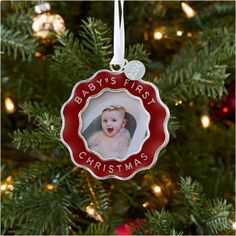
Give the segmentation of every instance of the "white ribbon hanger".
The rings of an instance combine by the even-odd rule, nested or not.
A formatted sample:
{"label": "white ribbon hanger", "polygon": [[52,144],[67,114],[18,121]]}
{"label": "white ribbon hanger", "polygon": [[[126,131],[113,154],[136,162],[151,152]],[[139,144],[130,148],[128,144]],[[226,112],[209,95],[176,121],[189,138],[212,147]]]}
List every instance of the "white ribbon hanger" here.
{"label": "white ribbon hanger", "polygon": [[[113,57],[110,63],[110,69],[113,71],[118,71],[113,68],[113,65],[119,65],[120,67],[119,71],[123,69],[125,64],[128,61],[124,58],[125,52],[125,41],[124,22],[124,16],[123,12],[124,4],[124,0],[114,0],[114,24],[113,43]],[[120,5],[120,10],[119,7],[119,3]]]}
{"label": "white ribbon hanger", "polygon": [[[124,71],[124,73],[128,79],[133,80],[139,80],[144,76],[145,72],[145,67],[142,62],[141,62],[137,60],[133,60],[128,62],[125,58],[125,42],[124,21],[124,16],[123,12],[124,4],[124,0],[114,0],[114,25],[113,46],[113,57],[110,63],[110,67],[111,71],[115,72],[119,72]],[[117,70],[112,66],[117,66],[118,64],[119,68]],[[120,3],[120,7],[119,9],[119,5]]]}

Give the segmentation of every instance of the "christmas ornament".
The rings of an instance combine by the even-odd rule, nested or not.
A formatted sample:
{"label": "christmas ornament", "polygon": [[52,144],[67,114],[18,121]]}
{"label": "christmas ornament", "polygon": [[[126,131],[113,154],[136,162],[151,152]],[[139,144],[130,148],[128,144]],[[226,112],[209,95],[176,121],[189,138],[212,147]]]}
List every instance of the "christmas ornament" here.
{"label": "christmas ornament", "polygon": [[222,120],[226,127],[231,127],[235,121],[235,85],[234,81],[232,82],[226,86],[227,91],[227,95],[222,96],[220,100],[221,101],[215,102],[211,101],[209,105],[210,107],[211,113],[210,113],[213,119],[216,120]]}
{"label": "christmas ornament", "polygon": [[44,3],[35,6],[35,12],[39,14],[33,18],[33,22],[32,26],[33,32],[34,30],[33,36],[37,38],[43,43],[48,43],[52,42],[56,39],[56,35],[60,35],[64,33],[66,29],[65,24],[63,19],[60,15],[56,14],[52,14],[48,11],[50,11],[50,6],[48,3]]}
{"label": "christmas ornament", "polygon": [[133,235],[134,231],[141,227],[147,223],[145,219],[130,219],[128,220],[127,220],[119,225],[115,228],[114,234],[118,236],[123,235]]}
{"label": "christmas ornament", "polygon": [[[61,137],[63,142],[69,150],[71,158],[75,165],[86,169],[94,176],[99,179],[114,178],[124,180],[129,179],[139,171],[150,168],[156,163],[160,150],[167,144],[169,137],[167,129],[167,124],[169,117],[169,111],[165,104],[161,101],[157,88],[152,84],[142,80],[145,72],[145,67],[140,61],[134,60],[129,62],[124,59],[124,32],[123,9],[123,1],[121,1],[121,11],[122,13],[121,22],[119,22],[120,16],[118,2],[119,1],[115,0],[114,45],[114,55],[110,64],[110,70],[100,70],[87,80],[79,82],[74,86],[71,96],[61,109],[62,122]],[[119,65],[119,69],[115,70],[113,65]]]}

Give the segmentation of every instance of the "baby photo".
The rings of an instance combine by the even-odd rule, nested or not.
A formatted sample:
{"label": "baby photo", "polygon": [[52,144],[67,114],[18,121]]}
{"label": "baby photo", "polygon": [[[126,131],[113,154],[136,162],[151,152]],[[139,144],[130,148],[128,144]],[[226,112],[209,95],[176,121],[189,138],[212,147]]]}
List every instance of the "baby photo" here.
{"label": "baby photo", "polygon": [[115,105],[111,105],[103,110],[101,114],[101,124],[102,130],[95,133],[91,135],[88,139],[88,146],[91,150],[95,151],[100,154],[104,158],[108,159],[110,158],[123,159],[127,152],[131,139],[130,133],[125,127],[127,123],[127,119],[125,119],[125,108],[121,106]]}
{"label": "baby photo", "polygon": [[148,133],[148,128],[149,116],[143,107],[141,102],[124,91],[110,92],[112,91],[105,91],[98,96],[91,99],[86,108],[81,115],[81,119],[82,127],[80,133],[83,138],[88,149],[100,155],[104,159],[110,159],[125,160],[130,154],[135,153],[140,149],[143,142],[146,138]]}

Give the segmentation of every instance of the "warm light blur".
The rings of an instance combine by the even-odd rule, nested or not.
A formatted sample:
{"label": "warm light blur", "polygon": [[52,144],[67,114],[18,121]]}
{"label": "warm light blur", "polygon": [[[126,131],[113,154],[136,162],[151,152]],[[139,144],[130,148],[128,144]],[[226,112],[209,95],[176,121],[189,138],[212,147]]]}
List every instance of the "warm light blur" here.
{"label": "warm light blur", "polygon": [[192,37],[192,33],[190,32],[188,32],[187,35],[187,37]]}
{"label": "warm light blur", "polygon": [[235,231],[236,229],[236,222],[233,222],[232,227]]}
{"label": "warm light blur", "polygon": [[153,36],[155,40],[159,40],[163,38],[163,34],[161,32],[157,31],[155,31]]}
{"label": "warm light blur", "polygon": [[8,190],[12,191],[14,188],[13,184],[12,186],[13,180],[12,176],[8,176],[5,181],[1,183],[1,187],[0,187],[2,192],[5,192],[5,190],[7,194],[9,192]]}
{"label": "warm light blur", "polygon": [[178,99],[175,103],[175,106],[178,106],[182,104],[182,100]]}
{"label": "warm light blur", "polygon": [[46,187],[48,190],[52,190],[56,187],[52,184],[50,183],[46,185]]}
{"label": "warm light blur", "polygon": [[8,189],[12,191],[14,188],[15,187],[11,184],[10,184],[6,187],[8,187]]}
{"label": "warm light blur", "polygon": [[210,125],[210,117],[207,115],[202,115],[201,118],[201,123],[203,128],[208,128]]}
{"label": "warm light blur", "polygon": [[146,202],[141,205],[145,208],[148,207],[149,203],[147,202]]}
{"label": "warm light blur", "polygon": [[151,188],[154,194],[158,196],[159,195],[161,194],[161,190],[160,186],[154,184],[154,185],[151,186]]}
{"label": "warm light blur", "polygon": [[229,112],[229,110],[226,106],[225,108],[224,106],[223,111],[225,113]]}
{"label": "warm light blur", "polygon": [[95,209],[91,206],[87,206],[86,208],[86,212],[89,214],[87,215],[94,216],[95,212]]}
{"label": "warm light blur", "polygon": [[194,106],[194,102],[192,101],[190,101],[189,104],[190,107],[193,107]]}
{"label": "warm light blur", "polygon": [[188,18],[190,18],[194,17],[196,13],[195,12],[189,5],[184,2],[182,2],[181,5],[182,9]]}
{"label": "warm light blur", "polygon": [[37,51],[35,53],[34,51],[34,56],[37,57],[41,57],[42,55],[43,54]]}
{"label": "warm light blur", "polygon": [[10,114],[15,112],[15,108],[16,110],[13,100],[11,98],[7,97],[6,99],[5,97],[5,106],[6,112]]}
{"label": "warm light blur", "polygon": [[155,193],[160,193],[161,192],[161,188],[157,185],[153,185],[152,187],[152,191]]}
{"label": "warm light blur", "polygon": [[147,41],[148,41],[148,33],[146,32],[144,32],[144,40]]}
{"label": "warm light blur", "polygon": [[176,34],[178,36],[182,36],[183,34],[183,32],[181,31],[177,31]]}
{"label": "warm light blur", "polygon": [[12,176],[8,176],[6,179],[6,182],[11,183],[12,183],[13,179]]}
{"label": "warm light blur", "polygon": [[7,189],[7,184],[2,184],[1,187],[1,191],[6,191]]}
{"label": "warm light blur", "polygon": [[88,205],[85,210],[89,216],[90,216],[97,220],[97,221],[104,222],[104,221],[101,215],[90,205]]}

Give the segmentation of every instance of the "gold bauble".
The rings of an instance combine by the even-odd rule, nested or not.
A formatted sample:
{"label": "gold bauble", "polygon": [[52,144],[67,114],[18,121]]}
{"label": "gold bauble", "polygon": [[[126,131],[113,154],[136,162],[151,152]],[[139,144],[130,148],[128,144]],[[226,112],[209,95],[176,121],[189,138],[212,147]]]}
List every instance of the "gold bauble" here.
{"label": "gold bauble", "polygon": [[57,35],[60,35],[64,33],[66,29],[65,24],[63,19],[60,15],[56,14],[52,14],[48,12],[44,12],[46,13],[43,13],[34,17],[33,20],[32,28],[34,32],[33,35],[35,37],[39,39],[43,43],[47,43],[51,42],[55,40]]}

